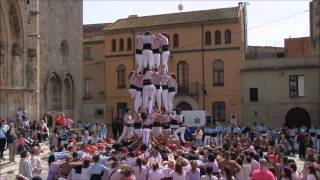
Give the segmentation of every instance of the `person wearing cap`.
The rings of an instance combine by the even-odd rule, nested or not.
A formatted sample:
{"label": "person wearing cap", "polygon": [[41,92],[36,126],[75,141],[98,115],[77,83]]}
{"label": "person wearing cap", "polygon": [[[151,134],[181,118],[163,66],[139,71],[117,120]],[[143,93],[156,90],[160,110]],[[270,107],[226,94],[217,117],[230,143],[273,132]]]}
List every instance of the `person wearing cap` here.
{"label": "person wearing cap", "polygon": [[167,34],[163,33],[158,33],[157,37],[158,36],[159,37],[161,46],[162,48],[162,62],[164,73],[164,74],[168,74],[168,61],[170,56],[169,45],[169,41],[167,37]]}
{"label": "person wearing cap", "polygon": [[143,35],[141,34],[139,34],[135,36],[135,45],[136,49],[135,56],[135,60],[138,67],[137,70],[137,72],[142,72],[143,62],[142,64],[143,58],[142,52],[143,46],[142,41]]}
{"label": "person wearing cap", "polygon": [[171,112],[172,112],[173,108],[173,100],[177,92],[177,79],[175,74],[173,72],[170,77],[169,75],[168,78],[168,111]]}
{"label": "person wearing cap", "polygon": [[124,125],[123,130],[121,135],[118,139],[118,143],[122,143],[121,142],[124,138],[131,137],[132,137],[133,133],[133,127],[134,121],[131,116],[131,112],[130,108],[126,108],[125,110],[124,121]]}
{"label": "person wearing cap", "polygon": [[142,38],[143,49],[142,53],[143,57],[143,65],[144,69],[152,69],[153,64],[153,52],[152,50],[153,38],[150,32],[148,31],[147,31]]}
{"label": "person wearing cap", "polygon": [[256,170],[255,169],[252,173],[252,180],[275,180],[275,178],[272,172],[268,170],[269,166],[268,167],[268,163],[266,159],[262,159],[260,162],[260,168]]}

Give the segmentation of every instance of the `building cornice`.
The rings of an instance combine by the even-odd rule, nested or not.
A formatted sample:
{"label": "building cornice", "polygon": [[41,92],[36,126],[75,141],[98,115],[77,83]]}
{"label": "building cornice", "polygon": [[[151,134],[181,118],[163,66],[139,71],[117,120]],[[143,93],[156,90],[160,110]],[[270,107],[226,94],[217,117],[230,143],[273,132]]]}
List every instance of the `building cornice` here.
{"label": "building cornice", "polygon": [[101,42],[104,41],[104,36],[102,35],[98,35],[100,36],[96,36],[84,37],[83,39],[83,43],[97,42]]}
{"label": "building cornice", "polygon": [[[239,50],[241,49],[240,46],[235,46],[233,47],[216,48],[208,48],[204,49],[200,48],[196,49],[177,50],[173,50],[169,52],[172,54],[173,56],[173,54],[188,53],[200,52],[205,51],[205,52],[218,51],[230,51]],[[133,53],[126,53],[124,54],[107,55],[105,55],[105,58],[112,58],[123,57],[132,56],[135,54]]]}

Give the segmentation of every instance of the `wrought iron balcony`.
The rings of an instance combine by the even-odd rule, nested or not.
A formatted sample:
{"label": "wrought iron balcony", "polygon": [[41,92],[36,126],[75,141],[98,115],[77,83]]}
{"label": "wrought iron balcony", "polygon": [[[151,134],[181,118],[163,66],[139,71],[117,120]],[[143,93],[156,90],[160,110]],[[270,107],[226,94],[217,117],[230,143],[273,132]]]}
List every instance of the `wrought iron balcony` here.
{"label": "wrought iron balcony", "polygon": [[182,85],[180,84],[178,84],[178,91],[177,95],[186,96],[198,96],[199,94],[199,83],[197,82],[190,82],[190,83]]}

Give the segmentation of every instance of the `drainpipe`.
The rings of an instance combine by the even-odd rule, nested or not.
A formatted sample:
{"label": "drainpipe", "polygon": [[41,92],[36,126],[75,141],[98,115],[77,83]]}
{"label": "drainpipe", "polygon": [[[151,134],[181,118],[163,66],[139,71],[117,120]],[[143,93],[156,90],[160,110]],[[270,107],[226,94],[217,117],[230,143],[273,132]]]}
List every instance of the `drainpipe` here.
{"label": "drainpipe", "polygon": [[131,33],[132,31],[132,45],[133,43],[132,47],[133,55],[132,54],[133,59],[132,57],[133,61],[132,60],[133,64],[133,70],[135,70],[135,32],[132,28]]}
{"label": "drainpipe", "polygon": [[201,50],[202,54],[202,87],[201,85],[202,92],[202,96],[203,100],[202,98],[203,104],[203,110],[205,110],[205,79],[204,64],[204,26],[202,22],[201,24],[201,35],[202,41],[201,39],[202,46],[201,44],[202,48]]}

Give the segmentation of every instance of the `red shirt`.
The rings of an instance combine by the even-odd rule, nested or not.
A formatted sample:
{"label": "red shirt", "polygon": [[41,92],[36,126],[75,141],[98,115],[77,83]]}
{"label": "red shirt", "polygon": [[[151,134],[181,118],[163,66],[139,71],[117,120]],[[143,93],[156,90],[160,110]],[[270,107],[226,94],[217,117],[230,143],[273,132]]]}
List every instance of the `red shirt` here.
{"label": "red shirt", "polygon": [[253,170],[252,176],[252,180],[275,180],[275,178],[272,172],[268,170],[262,169],[258,169],[254,171]]}

